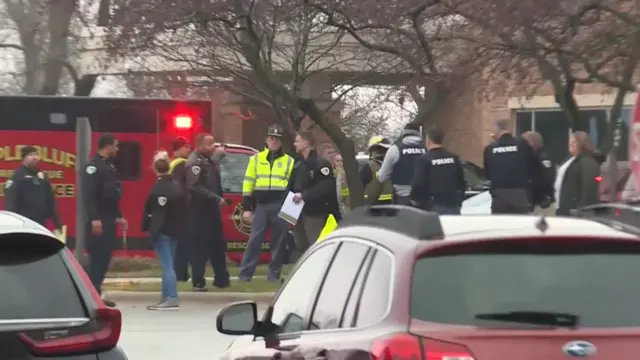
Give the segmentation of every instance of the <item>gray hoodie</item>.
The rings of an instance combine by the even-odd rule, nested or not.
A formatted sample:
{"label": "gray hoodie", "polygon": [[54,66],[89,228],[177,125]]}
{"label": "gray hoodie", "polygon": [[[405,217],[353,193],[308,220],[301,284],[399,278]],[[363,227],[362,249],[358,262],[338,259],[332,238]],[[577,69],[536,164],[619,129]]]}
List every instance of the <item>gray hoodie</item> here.
{"label": "gray hoodie", "polygon": [[[398,148],[395,144],[390,147],[385,156],[379,171],[378,179],[381,183],[391,179],[394,167],[400,157],[400,153]],[[412,146],[423,145],[423,140],[418,131],[412,130],[403,130],[401,135],[403,144]],[[393,186],[395,194],[399,196],[409,196],[411,191],[411,185],[394,185]]]}

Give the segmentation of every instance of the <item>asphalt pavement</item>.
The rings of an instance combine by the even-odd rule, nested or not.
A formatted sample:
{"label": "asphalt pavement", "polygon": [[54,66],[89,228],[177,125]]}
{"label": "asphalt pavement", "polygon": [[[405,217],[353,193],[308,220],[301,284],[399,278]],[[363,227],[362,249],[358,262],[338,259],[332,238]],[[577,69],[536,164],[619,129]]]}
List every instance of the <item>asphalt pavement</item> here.
{"label": "asphalt pavement", "polygon": [[123,315],[123,330],[119,344],[130,360],[173,360],[177,359],[200,360],[216,360],[218,354],[224,351],[234,337],[220,334],[216,330],[215,321],[218,310],[226,304],[222,302],[190,301],[183,302],[179,311],[171,311],[155,312],[146,310],[147,301],[132,299],[124,300],[119,298],[117,305]]}

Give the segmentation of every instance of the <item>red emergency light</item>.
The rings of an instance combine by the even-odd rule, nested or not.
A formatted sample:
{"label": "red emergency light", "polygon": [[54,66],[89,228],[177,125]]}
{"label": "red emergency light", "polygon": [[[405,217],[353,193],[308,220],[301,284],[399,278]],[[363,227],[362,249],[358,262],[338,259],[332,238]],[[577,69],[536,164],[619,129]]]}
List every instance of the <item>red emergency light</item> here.
{"label": "red emergency light", "polygon": [[175,128],[179,130],[188,130],[192,129],[193,125],[193,120],[191,116],[187,115],[178,115],[174,117],[173,122]]}
{"label": "red emergency light", "polygon": [[600,183],[598,182],[602,182],[603,178],[600,176],[596,176],[594,179],[594,181]]}

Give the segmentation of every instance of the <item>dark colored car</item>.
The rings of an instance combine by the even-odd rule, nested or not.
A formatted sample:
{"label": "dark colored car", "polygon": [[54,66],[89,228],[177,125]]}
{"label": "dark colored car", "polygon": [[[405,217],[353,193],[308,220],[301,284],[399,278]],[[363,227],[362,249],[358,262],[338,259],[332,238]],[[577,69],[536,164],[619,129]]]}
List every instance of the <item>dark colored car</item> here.
{"label": "dark colored car", "polygon": [[84,271],[66,246],[43,227],[25,218],[10,212],[0,211],[0,286],[2,290],[0,297],[0,358],[15,360],[36,360],[45,358],[59,360],[127,360],[126,356],[117,346],[121,332],[122,318],[120,310],[106,307]]}
{"label": "dark colored car", "polygon": [[248,301],[233,304],[221,310],[217,318],[217,328],[222,333],[239,336],[218,359],[344,359],[409,360],[565,360],[573,358],[606,359],[635,359],[640,347],[640,282],[633,277],[640,272],[640,236],[612,218],[587,217],[553,218],[507,215],[483,216],[439,216],[411,208],[395,206],[376,206],[353,210],[327,239],[308,250],[258,322],[256,303]]}

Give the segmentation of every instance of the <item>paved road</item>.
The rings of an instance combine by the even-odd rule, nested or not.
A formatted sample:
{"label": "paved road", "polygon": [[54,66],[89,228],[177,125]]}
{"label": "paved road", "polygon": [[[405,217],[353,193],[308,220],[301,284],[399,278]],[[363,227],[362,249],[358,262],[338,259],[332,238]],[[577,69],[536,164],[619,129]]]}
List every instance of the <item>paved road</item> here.
{"label": "paved road", "polygon": [[215,328],[215,318],[220,305],[197,302],[184,303],[179,311],[152,312],[145,309],[146,303],[135,301],[118,301],[118,308],[123,312],[123,331],[120,341],[120,345],[126,353],[130,360],[173,360],[177,359],[200,360],[213,360],[218,359],[216,355],[225,350],[232,338],[218,333]]}

